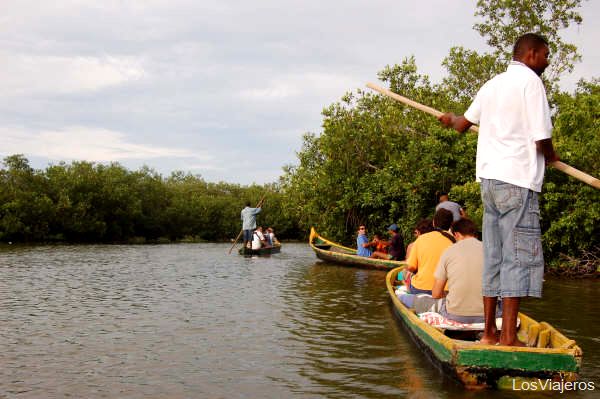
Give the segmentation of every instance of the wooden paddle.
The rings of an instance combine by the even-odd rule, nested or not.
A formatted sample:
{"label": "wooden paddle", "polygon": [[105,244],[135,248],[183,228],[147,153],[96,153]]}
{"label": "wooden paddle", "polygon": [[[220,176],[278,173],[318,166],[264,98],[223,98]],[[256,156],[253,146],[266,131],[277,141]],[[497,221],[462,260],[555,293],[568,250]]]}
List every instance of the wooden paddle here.
{"label": "wooden paddle", "polygon": [[[233,244],[228,253],[229,254],[231,254],[232,251],[236,245],[243,232],[243,229],[241,229]],[[264,200],[266,195],[263,195],[263,196],[259,201],[255,208],[257,208],[261,206]]]}
{"label": "wooden paddle", "polygon": [[[379,92],[389,97],[412,107],[432,115],[437,118],[443,114],[443,113],[435,109],[419,103],[397,94],[389,90],[376,85],[372,83],[367,83],[367,87]],[[597,189],[600,189],[600,180],[588,174],[570,166],[560,161],[548,163],[555,168],[589,185]],[[478,132],[478,127],[474,125],[469,128],[474,132]]]}

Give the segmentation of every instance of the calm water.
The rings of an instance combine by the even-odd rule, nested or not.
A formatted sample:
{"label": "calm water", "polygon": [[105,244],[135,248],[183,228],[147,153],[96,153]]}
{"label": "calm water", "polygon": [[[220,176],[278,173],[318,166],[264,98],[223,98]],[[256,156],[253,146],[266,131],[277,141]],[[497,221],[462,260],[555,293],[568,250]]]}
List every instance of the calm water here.
{"label": "calm water", "polygon": [[[458,398],[470,397],[513,398],[517,392],[466,392],[431,366],[393,316],[384,284],[384,272],[346,268],[318,262],[306,244],[286,244],[282,253],[268,258],[243,258],[236,255],[227,256],[228,244],[184,244],[148,246],[53,246],[0,248],[0,397],[17,398],[105,397],[150,398]],[[547,281],[544,301],[526,302],[525,309],[537,319],[549,321],[578,342],[585,352],[581,378],[600,387],[599,312],[596,281]],[[595,393],[579,393],[560,397],[596,397]],[[528,398],[550,396],[519,392],[520,396]]]}

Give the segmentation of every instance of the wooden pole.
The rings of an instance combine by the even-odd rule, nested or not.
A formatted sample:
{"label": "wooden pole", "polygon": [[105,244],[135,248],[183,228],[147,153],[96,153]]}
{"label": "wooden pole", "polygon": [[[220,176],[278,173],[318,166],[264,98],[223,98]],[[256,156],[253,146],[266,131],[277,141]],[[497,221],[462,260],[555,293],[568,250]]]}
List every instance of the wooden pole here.
{"label": "wooden pole", "polygon": [[[229,254],[231,254],[232,251],[236,245],[243,232],[243,229],[241,229],[233,244],[228,253]],[[257,208],[261,206],[264,200],[266,195],[262,195],[264,196],[260,199],[255,208]]]}
{"label": "wooden pole", "polygon": [[234,243],[228,252],[228,254],[232,254],[231,253],[235,246],[236,246],[237,242],[242,234],[243,233],[243,229],[241,229],[234,242]]}
{"label": "wooden pole", "polygon": [[[367,83],[367,87],[368,87],[395,100],[432,115],[437,118],[443,114],[443,113],[435,109],[419,103],[402,96],[389,90],[376,85],[372,83]],[[600,180],[588,174],[570,166],[560,161],[548,163],[555,168],[589,185],[597,189],[600,189]],[[474,132],[478,132],[478,127],[474,125],[469,128]]]}

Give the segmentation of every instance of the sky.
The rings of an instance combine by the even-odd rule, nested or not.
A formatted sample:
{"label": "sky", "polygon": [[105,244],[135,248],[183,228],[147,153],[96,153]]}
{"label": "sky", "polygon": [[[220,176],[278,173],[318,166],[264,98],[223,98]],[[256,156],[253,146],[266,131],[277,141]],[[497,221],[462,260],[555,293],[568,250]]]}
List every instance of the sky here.
{"label": "sky", "polygon": [[[145,165],[166,176],[177,170],[203,176],[206,181],[244,184],[276,182],[284,165],[296,163],[304,132],[321,133],[322,110],[350,91],[365,87],[366,82],[377,82],[377,71],[415,55],[420,74],[428,74],[435,83],[442,79],[444,72],[441,63],[453,45],[485,51],[485,41],[473,30],[475,1],[343,0],[316,1],[312,0],[164,0],[104,1],[56,0],[45,2],[26,0],[2,0],[0,19],[0,157],[20,153],[30,160],[31,167],[42,170],[50,164],[80,160],[102,163],[117,162],[134,171]],[[563,89],[572,90],[579,79],[597,77],[600,64],[600,28],[592,22],[600,20],[600,1],[584,1],[580,10],[584,24],[565,32],[564,39],[577,45],[583,58],[571,75],[562,78]]]}

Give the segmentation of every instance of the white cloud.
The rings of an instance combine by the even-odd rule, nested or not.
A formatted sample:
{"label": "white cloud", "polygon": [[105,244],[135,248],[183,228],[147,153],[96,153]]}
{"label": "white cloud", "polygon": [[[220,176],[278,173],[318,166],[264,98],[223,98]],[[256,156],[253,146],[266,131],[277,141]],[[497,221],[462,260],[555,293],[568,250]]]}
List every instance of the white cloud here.
{"label": "white cloud", "polygon": [[89,57],[77,56],[73,57],[61,56],[34,55],[0,52],[0,57],[3,61],[3,72],[0,76],[0,89],[4,96],[36,94],[43,93],[58,94],[73,93],[99,90],[107,87],[119,85],[132,81],[142,79],[146,74],[138,59],[131,57]]}
{"label": "white cloud", "polygon": [[0,128],[0,135],[3,139],[2,152],[7,155],[9,154],[22,153],[28,156],[44,157],[53,160],[85,160],[95,162],[107,162],[136,159],[175,158],[191,158],[203,161],[210,161],[212,156],[187,149],[176,148],[138,144],[128,142],[124,134],[119,132],[98,128],[79,127],[75,126],[56,130],[50,130],[28,131],[4,127]]}
{"label": "white cloud", "polygon": [[320,96],[329,97],[330,93],[338,97],[354,87],[360,81],[354,77],[347,75],[330,73],[311,72],[282,75],[266,83],[264,87],[259,87],[244,89],[240,91],[239,95],[243,100],[275,101],[293,97],[309,96],[307,97]]}
{"label": "white cloud", "polygon": [[[0,93],[0,152],[33,155],[32,166],[41,168],[50,160],[85,159],[95,161],[117,160],[130,168],[146,164],[167,174],[172,170],[199,170],[210,179],[240,182],[267,181],[276,177],[283,165],[296,162],[294,152],[300,149],[302,133],[309,131],[320,133],[323,108],[376,78],[379,70],[414,54],[420,73],[429,75],[434,83],[445,74],[440,64],[451,46],[460,45],[480,51],[485,48],[485,41],[473,30],[475,1],[452,2],[452,18],[448,18],[448,0],[421,2],[379,0],[359,1],[263,0],[257,3],[239,0],[58,0],[42,2],[34,0],[4,0],[0,23]],[[596,76],[599,62],[597,40],[600,2],[582,2],[583,25],[568,33],[583,54],[583,63],[576,65],[575,74],[562,80],[571,88],[580,76]],[[243,163],[244,159],[254,160],[251,167]]]}
{"label": "white cloud", "polygon": [[187,164],[185,165],[186,169],[192,170],[213,171],[217,171],[222,172],[227,170],[228,169],[222,166],[217,166],[213,164],[209,163],[201,163],[199,164]]}

